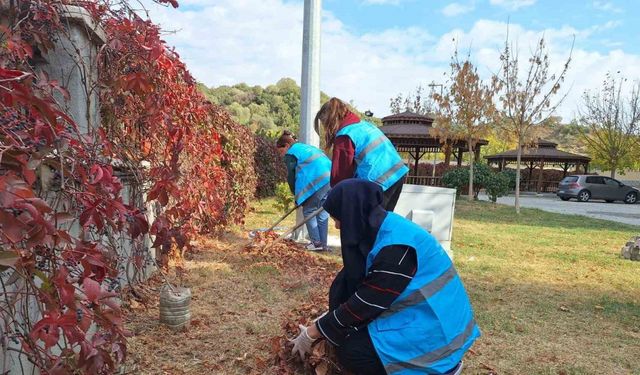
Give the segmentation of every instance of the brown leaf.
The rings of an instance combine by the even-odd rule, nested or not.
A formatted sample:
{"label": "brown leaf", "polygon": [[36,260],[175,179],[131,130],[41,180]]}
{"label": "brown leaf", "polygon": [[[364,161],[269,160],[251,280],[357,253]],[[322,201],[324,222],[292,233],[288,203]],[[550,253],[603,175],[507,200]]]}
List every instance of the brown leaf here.
{"label": "brown leaf", "polygon": [[496,375],[498,374],[497,370],[493,367],[484,363],[480,362],[480,365],[485,369],[490,371],[489,375],[490,374]]}
{"label": "brown leaf", "polygon": [[314,346],[312,350],[312,355],[319,358],[323,357],[326,353],[327,352],[326,347],[326,342],[325,340],[321,340],[315,345]]}
{"label": "brown leaf", "polygon": [[329,368],[329,367],[326,361],[321,361],[315,368],[315,374],[318,375],[324,375],[328,374]]}
{"label": "brown leaf", "polygon": [[5,270],[9,267],[13,267],[20,257],[16,252],[10,251],[0,251],[0,271],[4,271]]}

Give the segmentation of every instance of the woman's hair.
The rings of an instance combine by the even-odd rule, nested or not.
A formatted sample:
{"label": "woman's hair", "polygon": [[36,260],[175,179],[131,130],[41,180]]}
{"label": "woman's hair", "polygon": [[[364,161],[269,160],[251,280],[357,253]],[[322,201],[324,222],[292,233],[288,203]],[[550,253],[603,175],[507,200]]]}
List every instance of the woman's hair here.
{"label": "woman's hair", "polygon": [[321,107],[315,117],[314,123],[314,127],[317,133],[320,134],[319,125],[320,121],[323,125],[326,144],[326,148],[329,149],[333,144],[341,122],[347,115],[350,111],[349,106],[337,98],[333,97]]}
{"label": "woman's hair", "polygon": [[282,134],[278,139],[276,142],[276,146],[279,147],[283,147],[295,143],[297,140],[296,136],[290,131],[288,130],[284,130]]}

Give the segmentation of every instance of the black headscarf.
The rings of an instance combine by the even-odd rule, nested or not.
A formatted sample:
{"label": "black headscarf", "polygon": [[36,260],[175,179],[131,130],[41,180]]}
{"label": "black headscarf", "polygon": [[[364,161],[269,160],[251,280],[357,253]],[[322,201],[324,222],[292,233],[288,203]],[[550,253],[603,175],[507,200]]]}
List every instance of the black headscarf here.
{"label": "black headscarf", "polygon": [[348,297],[355,292],[357,286],[364,279],[366,266],[366,259],[374,244],[380,227],[388,212],[383,207],[383,192],[380,186],[372,182],[360,179],[348,179],[339,183],[331,189],[323,206],[326,211],[334,218],[340,221],[340,230],[342,254],[344,267],[342,273],[346,283],[344,292]]}

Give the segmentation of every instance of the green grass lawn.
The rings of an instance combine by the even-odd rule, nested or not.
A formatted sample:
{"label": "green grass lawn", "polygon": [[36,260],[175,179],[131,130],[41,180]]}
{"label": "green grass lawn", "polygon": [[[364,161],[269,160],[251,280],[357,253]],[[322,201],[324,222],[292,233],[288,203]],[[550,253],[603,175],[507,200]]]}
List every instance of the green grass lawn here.
{"label": "green grass lawn", "polygon": [[[470,295],[483,335],[466,359],[467,373],[532,374],[640,374],[640,262],[633,262],[619,258],[620,247],[633,235],[640,235],[640,228],[586,217],[555,214],[533,209],[523,209],[520,217],[515,214],[514,208],[488,203],[459,201],[456,206],[453,239],[454,261]],[[253,212],[247,219],[245,228],[266,227],[281,215],[273,206],[273,199],[255,202]],[[293,225],[293,215],[282,225]]]}
{"label": "green grass lawn", "polygon": [[474,348],[477,355],[468,356],[470,366],[478,372],[492,368],[501,373],[528,374],[640,374],[640,263],[619,258],[620,247],[633,235],[640,235],[640,228],[578,216],[562,215],[524,208],[518,217],[512,207],[481,203],[457,202],[455,216],[453,246],[455,262],[468,290],[484,335]]}

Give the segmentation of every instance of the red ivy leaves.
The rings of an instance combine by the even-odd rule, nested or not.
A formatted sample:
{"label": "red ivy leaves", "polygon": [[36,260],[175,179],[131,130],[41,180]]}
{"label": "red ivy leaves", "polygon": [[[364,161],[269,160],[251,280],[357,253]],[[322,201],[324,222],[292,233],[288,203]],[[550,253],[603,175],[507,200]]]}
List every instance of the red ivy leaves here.
{"label": "red ivy leaves", "polygon": [[72,343],[76,342],[80,342],[82,338],[80,338],[76,335],[77,325],[77,320],[75,314],[69,310],[65,315],[58,310],[54,310],[45,313],[42,319],[35,324],[31,332],[31,339],[35,341],[42,341],[47,349],[52,347],[58,343],[60,338],[60,330],[62,329],[65,335]]}
{"label": "red ivy leaves", "polygon": [[[86,234],[94,234],[98,238],[105,233],[128,234],[132,239],[149,233],[155,236],[153,246],[167,252],[173,247],[188,248],[190,236],[199,233],[211,233],[230,223],[242,220],[248,199],[254,194],[256,177],[253,167],[254,139],[249,130],[233,122],[225,111],[206,102],[179,56],[161,40],[158,26],[121,10],[125,2],[112,9],[108,2],[83,2],[83,6],[104,26],[109,41],[100,51],[99,62],[102,128],[89,135],[80,135],[71,118],[56,106],[53,95],[56,91],[68,98],[66,90],[43,74],[30,73],[27,58],[34,56],[32,46],[45,53],[54,46],[52,38],[61,27],[55,0],[46,2],[27,0],[26,17],[19,26],[4,33],[9,42],[0,47],[0,154],[0,242],[12,252],[22,255],[17,265],[23,273],[41,279],[41,285],[32,284],[46,312],[21,338],[24,349],[46,373],[61,374],[77,371],[94,374],[113,371],[126,354],[125,333],[119,308],[105,285],[118,274],[113,248],[110,252],[97,242],[88,240]],[[122,165],[138,167],[135,177],[141,187],[148,188],[147,202],[164,207],[152,225],[146,221],[144,209],[122,199],[123,185],[117,175],[123,172]],[[49,193],[58,193],[55,202],[40,199],[35,189],[44,172],[51,173]],[[62,342],[61,335],[68,339],[60,355],[46,350]],[[81,233],[74,233],[66,229],[80,223]],[[90,326],[97,328],[89,341],[85,338]],[[137,253],[133,261],[140,266],[144,259]],[[176,7],[175,0],[157,0]]]}
{"label": "red ivy leaves", "polygon": [[[99,287],[96,295],[95,286],[103,283],[107,277],[118,276],[112,261],[97,243],[83,240],[66,228],[79,217],[84,220],[84,227],[108,228],[121,232],[128,223],[138,235],[147,232],[148,225],[140,222],[139,211],[123,204],[120,195],[122,184],[114,175],[112,167],[94,162],[105,159],[99,141],[106,142],[104,138],[94,142],[86,136],[79,134],[71,118],[58,108],[52,94],[57,91],[67,98],[68,93],[58,82],[49,80],[46,74],[22,71],[29,68],[25,58],[33,55],[26,46],[37,45],[42,52],[53,45],[47,38],[57,33],[50,32],[57,26],[57,11],[52,2],[27,2],[20,28],[5,29],[5,34],[12,42],[0,46],[0,56],[3,62],[0,75],[0,252],[8,251],[21,255],[15,266],[28,284],[44,308],[42,318],[35,323],[23,322],[17,333],[29,358],[45,372],[61,374],[78,370],[87,373],[101,373],[114,368],[114,359],[122,360],[124,353],[124,334],[119,308],[108,292]],[[52,199],[57,190],[48,187],[46,202],[36,193],[38,172],[52,174],[49,181],[61,183],[63,174],[69,186]],[[81,278],[89,293],[83,297],[77,293],[78,276],[70,277],[69,269],[81,270]],[[86,333],[92,324],[96,329],[95,337],[103,342],[86,344]],[[48,349],[60,345],[64,348],[56,355]],[[138,216],[134,226],[126,218]],[[28,53],[19,54],[19,47]],[[40,283],[32,281],[35,275]],[[47,30],[42,33],[28,31]]]}

